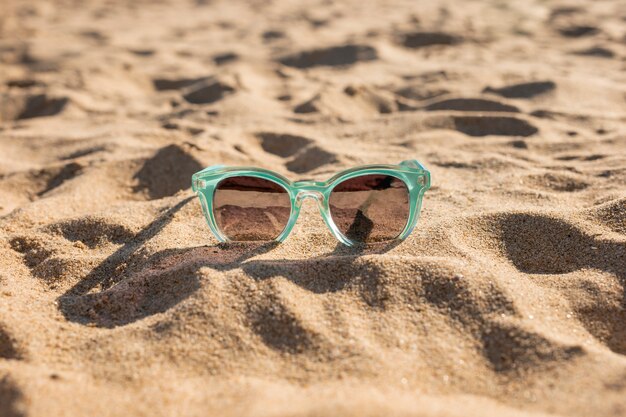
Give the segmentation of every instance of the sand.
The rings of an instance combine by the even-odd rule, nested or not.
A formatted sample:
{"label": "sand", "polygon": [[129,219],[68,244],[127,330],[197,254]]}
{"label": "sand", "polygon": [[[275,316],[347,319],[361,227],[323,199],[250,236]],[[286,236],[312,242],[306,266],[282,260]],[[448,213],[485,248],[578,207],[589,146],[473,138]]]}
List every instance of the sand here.
{"label": "sand", "polygon": [[[304,1],[1,1],[0,12],[0,416],[547,416],[626,416],[626,10],[622,1]],[[325,179],[341,169],[368,163],[391,163],[418,158],[433,172],[418,228],[405,242],[355,250],[339,245],[326,228],[313,202],[308,200],[296,228],[284,244],[218,245],[203,219],[199,203],[190,190],[190,174],[210,164],[266,166],[293,179]]]}

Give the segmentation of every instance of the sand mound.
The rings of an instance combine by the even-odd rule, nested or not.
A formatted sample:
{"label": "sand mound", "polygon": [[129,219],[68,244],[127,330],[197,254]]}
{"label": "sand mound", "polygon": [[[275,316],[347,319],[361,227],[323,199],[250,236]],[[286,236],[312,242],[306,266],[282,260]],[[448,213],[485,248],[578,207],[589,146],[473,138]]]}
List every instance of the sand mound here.
{"label": "sand mound", "polygon": [[[235,2],[231,1],[151,2],[28,2],[9,0],[0,14],[0,393],[0,416],[377,416],[621,416],[626,408],[626,165],[621,2],[612,0],[572,5],[548,1],[535,4],[448,3],[373,2]],[[307,199],[291,236],[285,243],[218,244],[206,225],[200,205],[189,189],[191,174],[211,164],[262,166],[295,179],[325,180],[338,171],[359,164],[396,162],[416,157],[432,170],[432,182],[418,226],[408,240],[352,249],[339,244],[328,231],[314,203]]]}

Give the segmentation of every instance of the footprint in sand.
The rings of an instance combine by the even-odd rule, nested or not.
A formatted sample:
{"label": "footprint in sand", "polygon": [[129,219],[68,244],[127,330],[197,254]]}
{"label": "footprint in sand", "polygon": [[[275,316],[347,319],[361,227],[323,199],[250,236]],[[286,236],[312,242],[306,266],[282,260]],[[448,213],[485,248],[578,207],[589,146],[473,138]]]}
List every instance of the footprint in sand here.
{"label": "footprint in sand", "polygon": [[354,86],[350,85],[341,90],[327,89],[317,94],[310,99],[295,106],[293,112],[299,114],[318,113],[322,115],[339,118],[343,120],[351,120],[357,118],[369,117],[381,114],[388,114],[411,106],[400,103],[407,100],[399,100],[394,94],[367,86]]}
{"label": "footprint in sand", "polygon": [[22,417],[25,415],[24,410],[25,409],[22,390],[8,373],[3,372],[0,375],[0,414],[4,417]]}
{"label": "footprint in sand", "polygon": [[60,157],[61,160],[70,160],[80,158],[91,155],[96,153],[103,152],[107,150],[107,146],[88,146],[90,147],[83,148],[69,153],[64,156]]}
{"label": "footprint in sand", "polygon": [[535,134],[540,130],[526,120],[510,116],[458,116],[454,116],[438,117],[434,117],[426,122],[433,128],[454,129],[467,135],[476,137],[480,137],[492,135],[507,136],[530,136]]}
{"label": "footprint in sand", "polygon": [[598,154],[584,154],[582,155],[565,155],[558,157],[554,158],[561,161],[593,161],[600,160],[606,158],[606,155]]}
{"label": "footprint in sand", "polygon": [[49,249],[49,245],[45,238],[38,236],[16,236],[9,241],[11,248],[22,255],[24,264],[31,270],[32,275],[52,285],[63,273],[68,271],[71,267],[71,259],[59,257],[56,251]]}
{"label": "footprint in sand", "polygon": [[303,309],[299,306],[291,306],[288,299],[281,296],[280,292],[272,291],[270,297],[265,297],[258,303],[252,304],[248,316],[251,330],[260,337],[265,345],[274,350],[281,352],[293,354],[302,353],[314,347],[318,335],[311,327],[302,314]]}
{"label": "footprint in sand", "polygon": [[145,161],[140,170],[133,176],[139,183],[133,190],[135,192],[145,192],[150,199],[157,199],[176,194],[179,191],[190,187],[190,178],[196,172],[204,168],[202,164],[188,152],[179,145],[173,144],[160,149],[150,158]]}
{"label": "footprint in sand", "polygon": [[594,221],[599,223],[616,233],[622,234],[626,236],[626,197],[610,201],[590,209],[586,216]]}
{"label": "footprint in sand", "polygon": [[352,65],[358,62],[364,62],[376,60],[378,57],[376,49],[368,45],[354,44],[344,45],[303,51],[294,54],[288,55],[278,59],[281,64],[291,67],[302,69],[324,66],[345,66]]}
{"label": "footprint in sand", "polygon": [[613,50],[604,47],[598,46],[594,46],[592,47],[575,51],[572,54],[580,56],[594,57],[603,58],[614,58],[616,54]]}
{"label": "footprint in sand", "polygon": [[[60,298],[60,307],[64,315],[70,319],[83,323],[93,323],[101,327],[114,327],[134,322],[142,318],[164,312],[188,298],[200,288],[199,278],[185,274],[180,274],[180,271],[145,271],[116,278],[121,280],[103,291],[79,295],[69,294]],[[85,280],[100,278],[94,272],[106,273],[110,277],[114,276],[120,272],[105,269],[106,265],[102,264],[86,276]],[[115,259],[110,262],[115,265]]]}
{"label": "footprint in sand", "polygon": [[500,87],[493,87],[489,86],[483,89],[483,93],[490,93],[499,95],[508,98],[531,98],[552,92],[556,89],[556,83],[548,80],[549,81],[539,81],[513,84]]}
{"label": "footprint in sand", "polygon": [[239,55],[235,53],[231,52],[227,52],[225,53],[217,54],[213,56],[212,55],[213,62],[217,65],[225,65],[225,64],[237,61],[239,59]]}
{"label": "footprint in sand", "polygon": [[212,78],[207,76],[208,77],[190,78],[157,78],[152,80],[154,87],[157,91],[162,91],[183,89],[189,87],[193,85],[201,82],[210,80]]}
{"label": "footprint in sand", "polygon": [[313,140],[305,137],[289,134],[282,134],[270,132],[260,132],[255,135],[258,139],[264,151],[283,157],[289,157],[294,155],[303,148],[313,143]]}
{"label": "footprint in sand", "polygon": [[99,31],[93,30],[83,30],[78,33],[78,36],[91,41],[98,45],[102,46],[106,45],[109,41],[109,37],[105,34]]}
{"label": "footprint in sand", "polygon": [[157,53],[155,50],[151,49],[129,49],[129,52],[139,57],[148,57],[153,56]]}
{"label": "footprint in sand", "polygon": [[264,151],[285,158],[291,158],[286,163],[286,167],[291,171],[297,173],[304,173],[312,171],[324,165],[336,162],[337,158],[336,154],[329,152],[314,144],[315,140],[304,137],[290,134],[285,134],[269,132],[260,132],[255,135]]}
{"label": "footprint in sand", "polygon": [[573,24],[575,25],[570,25],[558,28],[558,32],[564,37],[577,38],[594,35],[598,33],[599,29],[595,26],[591,25],[579,25]]}
{"label": "footprint in sand", "polygon": [[336,154],[330,152],[316,146],[313,146],[305,149],[297,154],[295,157],[286,164],[287,169],[296,173],[306,173],[314,170],[322,166],[336,162],[337,158]]}
{"label": "footprint in sand", "polygon": [[115,222],[108,219],[99,217],[88,216],[75,219],[71,219],[52,224],[47,227],[50,232],[59,234],[68,241],[73,242],[79,241],[92,249],[107,243],[120,244],[126,243],[135,236],[134,232],[124,225]]}
{"label": "footprint in sand", "polygon": [[234,86],[229,83],[215,79],[210,79],[212,80],[203,81],[187,88],[183,96],[186,101],[193,104],[209,104],[220,100],[229,95],[235,93],[236,89]]}
{"label": "footprint in sand", "polygon": [[600,30],[590,18],[586,14],[586,9],[581,7],[575,7],[565,6],[563,7],[557,7],[552,10],[548,21],[550,26],[556,30],[561,36],[569,38],[579,38],[594,35],[600,32]]}
{"label": "footprint in sand", "polygon": [[440,87],[431,87],[420,84],[400,88],[394,91],[398,96],[413,100],[420,101],[428,100],[432,99],[449,94],[450,90]]}
{"label": "footprint in sand", "polygon": [[9,87],[15,88],[26,89],[32,87],[38,87],[45,86],[45,83],[39,80],[32,78],[20,78],[18,79],[14,79],[6,81],[5,85]]}
{"label": "footprint in sand", "polygon": [[[23,359],[23,353],[19,347],[18,349],[17,343],[11,332],[8,329],[1,321],[0,324],[0,359]],[[1,394],[0,397],[1,400]]]}
{"label": "footprint in sand", "polygon": [[41,190],[37,192],[37,196],[42,196],[59,187],[64,183],[78,176],[82,172],[83,166],[76,162],[71,162],[61,167],[47,168],[40,171],[36,174],[36,178],[45,178],[45,187]]}
{"label": "footprint in sand", "polygon": [[521,111],[518,108],[512,105],[507,104],[492,100],[479,98],[451,98],[433,102],[424,106],[423,109],[430,111],[446,110],[474,112],[506,112],[517,113]]}
{"label": "footprint in sand", "polygon": [[45,94],[21,94],[17,95],[9,94],[0,94],[0,122],[59,115],[64,110],[69,101],[68,97],[52,97]]}
{"label": "footprint in sand", "polygon": [[265,42],[269,42],[285,38],[286,36],[285,32],[280,30],[268,30],[264,32],[263,31],[262,37]]}
{"label": "footprint in sand", "polygon": [[417,32],[406,33],[400,36],[400,43],[405,47],[413,49],[416,49],[433,46],[450,46],[459,44],[463,42],[463,37],[443,32],[429,32],[419,31]]}

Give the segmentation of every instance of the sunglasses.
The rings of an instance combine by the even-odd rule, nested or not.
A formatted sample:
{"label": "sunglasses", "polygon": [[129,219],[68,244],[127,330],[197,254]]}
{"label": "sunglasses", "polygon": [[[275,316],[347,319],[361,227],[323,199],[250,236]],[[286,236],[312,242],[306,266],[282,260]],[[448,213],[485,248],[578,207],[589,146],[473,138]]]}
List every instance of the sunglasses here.
{"label": "sunglasses", "polygon": [[277,173],[262,168],[211,166],[192,175],[192,189],[199,197],[204,214],[211,230],[219,241],[283,241],[289,235],[297,220],[303,201],[309,197],[316,200],[324,220],[335,237],[344,244],[352,246],[368,243],[404,239],[412,232],[418,220],[423,195],[430,187],[430,173],[417,160],[409,160],[396,165],[369,165],[357,167],[340,172],[324,182],[310,180],[292,181]]}

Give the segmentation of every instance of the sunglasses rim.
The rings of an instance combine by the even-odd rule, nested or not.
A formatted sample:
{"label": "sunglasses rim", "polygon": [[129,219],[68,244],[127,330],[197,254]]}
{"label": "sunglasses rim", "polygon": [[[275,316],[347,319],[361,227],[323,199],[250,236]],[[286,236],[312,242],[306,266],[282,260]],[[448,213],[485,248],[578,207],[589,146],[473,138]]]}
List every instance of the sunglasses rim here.
{"label": "sunglasses rim", "polygon": [[245,176],[255,177],[271,181],[281,186],[288,192],[291,203],[291,211],[287,225],[280,235],[274,240],[280,242],[286,239],[294,227],[298,217],[302,200],[308,196],[316,195],[323,219],[334,236],[342,243],[349,246],[360,246],[368,243],[350,239],[343,234],[334,223],[330,211],[329,202],[330,194],[337,185],[349,179],[361,176],[374,174],[391,175],[403,181],[409,191],[409,216],[406,226],[396,239],[390,239],[389,241],[405,239],[413,230],[417,223],[421,210],[423,195],[430,187],[431,180],[430,173],[425,167],[416,160],[408,160],[395,165],[387,164],[367,165],[359,166],[338,172],[326,181],[314,181],[310,180],[292,181],[280,174],[263,168],[227,166],[220,165],[209,167],[192,175],[192,189],[199,197],[204,215],[211,230],[218,240],[222,242],[231,242],[218,227],[213,210],[213,198],[217,185],[222,181],[230,177]]}
{"label": "sunglasses rim", "polygon": [[[285,230],[288,225],[293,212],[293,204],[291,200],[291,195],[287,187],[271,179],[257,176],[245,175],[230,175],[222,178],[216,182],[211,197],[212,201],[211,208],[212,206],[213,217],[215,218],[215,205],[214,198],[215,200],[216,191],[218,191],[219,185],[229,178],[246,177],[250,177],[262,179],[266,181],[272,182],[282,188],[287,196],[290,202],[290,211],[288,219],[283,228],[278,234],[276,238],[267,240],[257,240],[260,241],[270,241],[277,240]],[[215,223],[221,234],[228,242],[245,242],[250,240],[236,240],[228,238],[218,225],[217,223],[217,219],[215,219]],[[278,194],[283,195],[283,193],[275,193]]]}
{"label": "sunglasses rim", "polygon": [[[336,187],[345,182],[353,179],[365,176],[378,175],[383,175],[390,176],[399,180],[404,184],[406,192],[409,197],[409,212],[406,218],[405,224],[399,233],[394,237],[386,240],[376,241],[377,242],[387,242],[397,240],[402,234],[405,230],[409,222],[411,211],[411,202],[409,184],[407,184],[406,180],[396,175],[390,174],[378,174],[366,173],[368,174],[363,174],[344,179],[337,182],[332,186],[328,192],[328,198],[329,214],[330,218],[337,229],[339,229],[336,225],[335,220],[332,215],[332,211],[330,207],[330,200]],[[359,244],[366,244],[371,242],[362,241],[355,239],[350,239],[347,235],[340,230],[339,231],[346,239],[350,240]]]}

